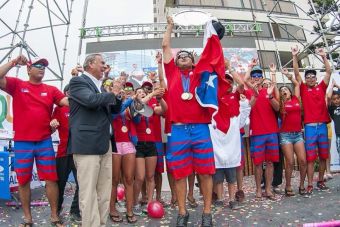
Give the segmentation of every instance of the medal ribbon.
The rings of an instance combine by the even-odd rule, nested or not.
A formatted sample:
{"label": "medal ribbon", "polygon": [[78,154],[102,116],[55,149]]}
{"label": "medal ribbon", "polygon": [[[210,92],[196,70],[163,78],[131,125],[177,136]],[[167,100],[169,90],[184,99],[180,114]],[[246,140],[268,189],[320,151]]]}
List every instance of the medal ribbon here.
{"label": "medal ribbon", "polygon": [[122,113],[121,114],[122,122],[123,126],[126,126],[126,120],[125,115],[125,111]]}
{"label": "medal ribbon", "polygon": [[190,84],[190,76],[188,76],[190,75],[186,76],[182,74],[181,73],[181,77],[182,85],[184,93],[188,93],[189,92]]}

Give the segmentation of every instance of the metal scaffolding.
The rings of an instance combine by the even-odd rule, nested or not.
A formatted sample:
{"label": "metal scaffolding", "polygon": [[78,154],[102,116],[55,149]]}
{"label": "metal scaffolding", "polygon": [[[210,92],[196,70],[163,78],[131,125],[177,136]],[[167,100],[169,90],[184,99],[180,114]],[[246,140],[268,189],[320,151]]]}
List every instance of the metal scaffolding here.
{"label": "metal scaffolding", "polygon": [[[32,0],[26,4],[25,0],[21,0],[20,8],[17,16],[16,22],[14,27],[10,25],[12,23],[7,23],[4,18],[0,18],[0,23],[4,25],[8,30],[8,32],[4,34],[0,34],[0,41],[5,38],[12,37],[9,46],[2,47],[0,50],[7,52],[5,53],[0,60],[1,65],[7,58],[7,61],[11,60],[12,54],[15,50],[19,50],[19,54],[21,54],[25,51],[29,59],[33,57],[39,56],[39,50],[32,48],[26,37],[31,32],[45,29],[49,29],[52,39],[49,46],[53,46],[54,52],[57,60],[55,68],[55,63],[51,64],[47,69],[56,78],[52,79],[47,77],[45,81],[61,81],[61,87],[64,76],[65,57],[67,50],[67,43],[69,35],[69,29],[71,18],[72,8],[74,0],[57,1],[55,0],[51,1],[47,0]],[[30,28],[30,20],[33,14],[38,12],[33,9],[38,6],[46,9],[48,18],[41,18],[41,21],[48,21],[48,26],[35,26],[33,23],[33,28]],[[57,27],[65,27],[65,36],[63,48],[59,49],[56,42],[55,29]],[[0,12],[5,10],[9,3],[16,0],[6,0],[0,7]],[[25,20],[24,18],[23,11],[27,8],[27,14]],[[20,66],[18,66],[16,72],[16,77],[19,74]],[[23,30],[19,30],[19,26],[23,26]]]}
{"label": "metal scaffolding", "polygon": [[[340,24],[340,16],[339,12],[334,10],[338,8],[339,0],[335,1],[333,5],[327,8],[330,8],[322,12],[318,9],[317,9],[313,0],[307,0],[310,6],[310,10],[308,12],[304,9],[294,2],[289,0],[294,6],[303,12],[307,16],[306,18],[302,18],[298,16],[294,16],[275,14],[275,9],[280,2],[276,0],[274,5],[267,15],[271,31],[276,48],[276,52],[279,64],[279,68],[285,67],[293,61],[291,60],[284,65],[281,64],[279,51],[277,47],[277,40],[274,32],[272,27],[272,23],[278,25],[282,29],[286,31],[296,41],[303,46],[303,51],[302,49],[298,56],[312,54],[318,59],[322,62],[318,55],[315,54],[310,48],[322,39],[330,59],[333,70],[335,70],[334,61],[333,63],[332,53],[338,49],[340,45],[339,41],[332,44],[332,46],[329,45],[329,41],[335,37],[340,35],[339,22]],[[303,42],[298,39],[295,34],[292,34],[286,29],[282,26],[282,23],[292,25],[301,29],[311,34],[316,35],[316,38],[311,42]],[[305,20],[309,21],[314,24],[316,29],[310,30],[291,21],[297,22],[299,20]],[[333,16],[331,23],[326,27],[322,21],[327,21],[327,15],[329,14]]]}
{"label": "metal scaffolding", "polygon": [[[110,37],[120,36],[143,35],[143,38],[154,38],[154,35],[158,35],[163,34],[166,30],[167,23],[147,23],[145,24],[116,25],[108,26],[94,27],[86,28],[82,28],[80,37],[83,39],[93,38]],[[227,32],[232,33],[236,32],[240,33],[251,32],[261,32],[261,23],[245,22],[221,22],[225,27]],[[204,26],[188,26],[176,25],[172,33],[179,35],[184,34],[195,34],[198,36],[204,34]]]}

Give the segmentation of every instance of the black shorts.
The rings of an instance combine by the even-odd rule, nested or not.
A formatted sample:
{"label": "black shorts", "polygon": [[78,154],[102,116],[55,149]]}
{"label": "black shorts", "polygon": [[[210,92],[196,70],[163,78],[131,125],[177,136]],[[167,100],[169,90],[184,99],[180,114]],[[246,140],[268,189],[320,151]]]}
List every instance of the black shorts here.
{"label": "black shorts", "polygon": [[157,158],[157,151],[156,146],[154,142],[148,142],[138,141],[137,145],[136,146],[136,158],[143,158],[156,156]]}
{"label": "black shorts", "polygon": [[225,178],[227,182],[231,184],[236,183],[236,167],[232,167],[234,168],[224,168],[216,169],[216,173],[213,175],[213,179],[214,183],[223,183]]}

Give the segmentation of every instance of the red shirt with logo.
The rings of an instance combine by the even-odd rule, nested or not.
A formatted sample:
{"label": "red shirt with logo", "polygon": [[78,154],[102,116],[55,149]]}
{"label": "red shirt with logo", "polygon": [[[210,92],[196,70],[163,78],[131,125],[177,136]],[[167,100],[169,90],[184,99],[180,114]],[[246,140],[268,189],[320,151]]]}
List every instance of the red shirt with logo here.
{"label": "red shirt with logo", "polygon": [[17,78],[10,77],[6,77],[7,83],[5,91],[13,97],[13,112],[14,120],[13,118],[14,138],[15,141],[41,141],[50,137],[51,133],[50,123],[54,104],[58,104],[65,95],[55,87],[44,84],[33,84],[27,81],[23,81]]}
{"label": "red shirt with logo", "polygon": [[230,108],[229,110],[232,118],[233,117],[238,116],[240,113],[239,108],[240,110],[240,102],[239,104],[240,98],[240,94],[237,90],[236,92],[231,92],[229,93],[225,96],[227,100],[226,100]]}
{"label": "red shirt with logo", "polygon": [[274,109],[272,107],[269,98],[268,99],[267,89],[261,89],[254,105],[252,107],[250,115],[250,136],[262,135],[276,133],[278,132],[278,124]]}
{"label": "red shirt with logo", "polygon": [[316,86],[312,88],[309,88],[305,83],[301,83],[300,88],[301,97],[304,111],[304,122],[305,124],[312,123],[329,123],[330,119],[325,99],[326,95],[327,86],[323,80],[322,79],[321,83]]}
{"label": "red shirt with logo", "polygon": [[56,119],[59,123],[58,131],[59,135],[60,143],[59,143],[56,157],[63,157],[67,156],[67,148],[69,132],[69,125],[68,127],[69,121],[69,107],[67,106],[59,107],[58,105],[54,110],[52,115],[52,119]]}
{"label": "red shirt with logo", "polygon": [[190,100],[182,100],[181,97],[184,91],[182,83],[181,73],[179,69],[175,64],[173,58],[168,64],[164,64],[165,72],[168,84],[168,97],[167,101],[168,107],[171,110],[168,115],[170,122],[175,123],[211,123],[211,118],[208,109],[201,106],[197,101],[195,95],[195,88],[199,86],[200,78],[192,75],[195,73],[189,73],[188,72],[186,76],[190,77],[190,82],[189,91],[194,97]]}
{"label": "red shirt with logo", "polygon": [[280,113],[281,121],[282,119],[281,124],[280,132],[301,132],[301,127],[302,129],[301,122],[302,124],[301,115],[301,109],[299,100],[296,96],[292,96],[290,100],[285,102],[284,105],[284,113]]}

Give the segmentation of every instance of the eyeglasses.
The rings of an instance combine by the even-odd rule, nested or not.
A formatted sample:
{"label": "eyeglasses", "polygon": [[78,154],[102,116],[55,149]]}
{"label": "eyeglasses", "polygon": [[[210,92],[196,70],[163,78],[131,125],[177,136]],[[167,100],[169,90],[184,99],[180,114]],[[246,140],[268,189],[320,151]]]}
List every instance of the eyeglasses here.
{"label": "eyeglasses", "polygon": [[125,87],[124,90],[127,91],[133,91],[133,87]]}
{"label": "eyeglasses", "polygon": [[182,55],[178,55],[177,59],[183,59],[191,57],[187,54],[180,54]]}
{"label": "eyeglasses", "polygon": [[148,86],[144,86],[143,89],[148,90],[152,90],[152,87]]}
{"label": "eyeglasses", "polygon": [[32,67],[34,67],[38,69],[42,69],[41,70],[45,69],[45,65],[41,64],[32,64]]}
{"label": "eyeglasses", "polygon": [[250,75],[252,76],[250,77],[258,78],[262,78],[263,77],[262,73],[254,73]]}
{"label": "eyeglasses", "polygon": [[317,77],[315,75],[311,74],[307,74],[305,77],[305,79],[314,79]]}

